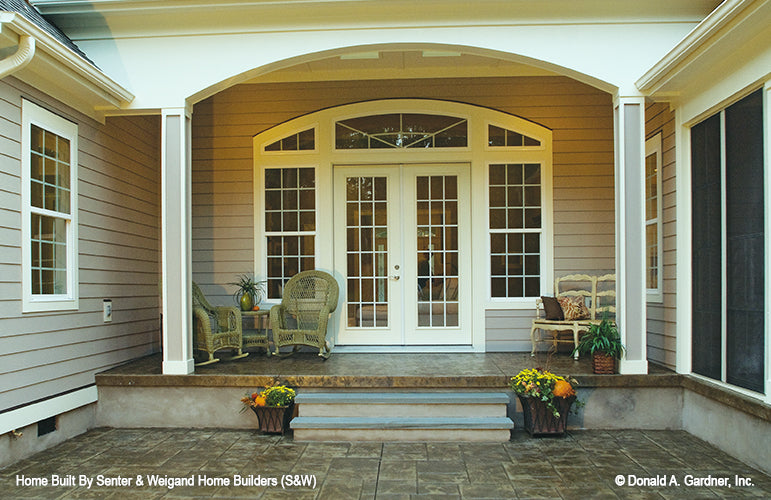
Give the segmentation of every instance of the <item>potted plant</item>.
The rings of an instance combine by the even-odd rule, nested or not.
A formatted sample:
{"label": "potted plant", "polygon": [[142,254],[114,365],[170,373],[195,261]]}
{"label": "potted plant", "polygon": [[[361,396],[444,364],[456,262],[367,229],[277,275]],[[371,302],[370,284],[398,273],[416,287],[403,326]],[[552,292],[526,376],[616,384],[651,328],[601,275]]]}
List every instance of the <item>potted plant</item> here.
{"label": "potted plant", "polygon": [[252,409],[257,417],[261,431],[267,433],[279,433],[284,434],[289,427],[289,423],[293,415],[296,391],[284,385],[267,386],[264,390],[257,392],[252,392],[241,399],[243,406],[242,411],[248,408]]}
{"label": "potted plant", "polygon": [[576,353],[592,355],[593,372],[597,374],[611,374],[615,373],[615,360],[621,357],[625,350],[616,324],[605,315],[599,324],[592,324],[586,334],[580,339],[575,351]]}
{"label": "potted plant", "polygon": [[256,281],[252,275],[247,274],[243,274],[238,277],[238,281],[229,283],[237,288],[233,295],[237,305],[239,305],[242,311],[246,311],[253,310],[261,301],[264,295],[266,281]]}
{"label": "potted plant", "polygon": [[524,418],[525,429],[532,435],[560,435],[565,433],[567,418],[571,406],[576,400],[576,394],[573,386],[578,382],[569,377],[560,376],[539,368],[522,370],[510,380],[509,386],[516,394],[522,406]]}

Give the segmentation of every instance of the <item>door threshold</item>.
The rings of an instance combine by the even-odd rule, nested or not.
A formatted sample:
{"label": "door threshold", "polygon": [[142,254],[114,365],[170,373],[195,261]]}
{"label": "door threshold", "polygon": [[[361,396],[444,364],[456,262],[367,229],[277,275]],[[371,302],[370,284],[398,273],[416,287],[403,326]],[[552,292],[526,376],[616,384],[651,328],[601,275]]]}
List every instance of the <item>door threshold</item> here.
{"label": "door threshold", "polygon": [[483,353],[484,349],[476,349],[471,345],[415,345],[411,346],[399,345],[335,345],[332,352],[339,353]]}

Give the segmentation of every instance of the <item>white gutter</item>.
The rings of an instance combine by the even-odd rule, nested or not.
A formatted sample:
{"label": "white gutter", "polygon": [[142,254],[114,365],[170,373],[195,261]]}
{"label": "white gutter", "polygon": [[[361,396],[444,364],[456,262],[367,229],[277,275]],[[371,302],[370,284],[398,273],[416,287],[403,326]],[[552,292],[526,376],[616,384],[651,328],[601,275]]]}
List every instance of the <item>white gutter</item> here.
{"label": "white gutter", "polygon": [[35,53],[35,39],[28,35],[21,35],[19,41],[18,50],[12,55],[0,61],[0,79],[5,77],[23,68],[30,63]]}

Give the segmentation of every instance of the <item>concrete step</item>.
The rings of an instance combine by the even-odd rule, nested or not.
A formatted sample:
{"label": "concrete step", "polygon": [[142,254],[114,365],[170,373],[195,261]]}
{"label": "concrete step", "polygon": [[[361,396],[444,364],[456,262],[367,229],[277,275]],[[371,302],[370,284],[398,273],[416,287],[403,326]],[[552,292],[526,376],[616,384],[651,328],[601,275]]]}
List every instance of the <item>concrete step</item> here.
{"label": "concrete step", "polygon": [[377,392],[357,393],[347,392],[323,393],[301,392],[297,397],[298,416],[291,421],[295,441],[321,440],[339,441],[508,441],[513,423],[507,416],[508,395],[504,393],[410,392]]}
{"label": "concrete step", "polygon": [[296,399],[300,416],[311,417],[430,417],[434,416],[455,417],[506,417],[509,398],[506,393],[454,393],[380,392],[376,393],[299,393]]}
{"label": "concrete step", "polygon": [[353,417],[295,417],[291,423],[295,441],[429,441],[504,442],[510,440],[510,430],[514,423],[507,417],[468,418],[427,418]]}

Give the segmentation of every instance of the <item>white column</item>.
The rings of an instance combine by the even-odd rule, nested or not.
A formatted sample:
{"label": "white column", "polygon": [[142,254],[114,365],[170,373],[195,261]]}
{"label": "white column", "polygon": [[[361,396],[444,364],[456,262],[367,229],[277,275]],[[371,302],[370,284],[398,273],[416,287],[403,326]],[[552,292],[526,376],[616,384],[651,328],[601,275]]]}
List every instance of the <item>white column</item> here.
{"label": "white column", "polygon": [[163,363],[163,374],[188,374],[194,372],[194,362],[192,354],[191,239],[191,148],[190,113],[186,107],[163,109],[161,127],[161,181],[162,239]]}
{"label": "white column", "polygon": [[692,245],[691,151],[690,129],[683,124],[682,114],[682,108],[677,108],[675,112],[675,147],[676,159],[675,190],[677,212],[676,225],[676,342],[675,346],[676,354],[676,373],[689,374],[692,370]]}
{"label": "white column", "polygon": [[616,230],[617,321],[626,351],[625,356],[621,359],[619,371],[623,374],[644,374],[648,372],[646,340],[646,281],[645,250],[646,246],[645,231],[645,173],[644,169],[645,137],[644,117],[645,107],[644,98],[640,96],[626,97],[617,96],[614,100],[615,192]]}

